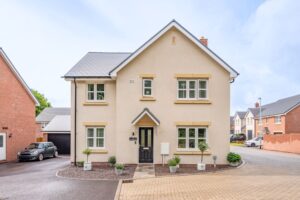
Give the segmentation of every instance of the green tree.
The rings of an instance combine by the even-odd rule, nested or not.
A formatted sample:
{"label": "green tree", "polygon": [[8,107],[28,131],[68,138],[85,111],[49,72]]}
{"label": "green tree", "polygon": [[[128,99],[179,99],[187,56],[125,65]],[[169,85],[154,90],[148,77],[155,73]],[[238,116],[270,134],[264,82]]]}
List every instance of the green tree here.
{"label": "green tree", "polygon": [[35,97],[38,101],[40,105],[38,106],[36,106],[36,116],[40,114],[40,112],[41,112],[47,107],[51,107],[51,104],[45,96],[37,91],[38,90],[31,89],[32,92]]}

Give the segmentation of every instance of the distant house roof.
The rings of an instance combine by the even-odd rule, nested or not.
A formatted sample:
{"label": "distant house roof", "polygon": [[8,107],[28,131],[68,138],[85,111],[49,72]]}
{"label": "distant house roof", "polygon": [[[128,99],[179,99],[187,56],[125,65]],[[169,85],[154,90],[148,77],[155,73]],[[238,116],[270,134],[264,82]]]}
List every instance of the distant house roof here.
{"label": "distant house roof", "polygon": [[294,108],[300,105],[300,95],[296,95],[287,98],[281,99],[273,103],[267,104],[262,106],[262,117],[269,116],[285,114]]}
{"label": "distant house roof", "polygon": [[259,109],[260,111],[259,107],[257,108],[248,108],[248,112],[251,112],[255,118],[259,113]]}
{"label": "distant house roof", "polygon": [[240,119],[244,119],[245,116],[247,112],[245,111],[246,112],[242,111],[237,111],[235,115],[239,116]]}
{"label": "distant house roof", "polygon": [[234,125],[234,117],[232,116],[230,116],[230,125]]}
{"label": "distant house roof", "polygon": [[174,27],[182,33],[189,39],[198,47],[201,49],[227,71],[229,72],[231,77],[235,78],[239,75],[237,71],[230,66],[215,53],[210,49],[206,46],[201,43],[199,39],[198,39],[188,31],[181,25],[177,21],[173,20],[169,23],[140,47],[132,53],[88,53],[63,77],[67,78],[71,78],[75,77],[80,78],[112,77],[116,76],[117,72],[123,68],[137,56],[146,49],[154,42],[170,29]]}
{"label": "distant house roof", "polygon": [[110,77],[109,72],[117,66],[131,54],[132,53],[119,52],[121,53],[105,52],[88,52],[70,71],[65,74],[65,78],[78,77],[84,77],[82,78],[91,77]]}
{"label": "distant house roof", "polygon": [[70,132],[71,130],[71,119],[70,115],[56,115],[43,130],[43,132],[51,133],[52,132],[59,133],[66,132]]}
{"label": "distant house roof", "polygon": [[11,70],[24,88],[35,104],[37,107],[39,104],[39,102],[38,101],[33,94],[28,86],[19,73],[15,67],[6,54],[2,48],[0,46],[0,56],[2,56],[2,57]]}
{"label": "distant house roof", "polygon": [[49,108],[45,108],[36,118],[36,122],[50,122],[55,116],[60,115],[70,115],[71,111],[70,108],[64,107],[58,107],[54,108],[50,107]]}

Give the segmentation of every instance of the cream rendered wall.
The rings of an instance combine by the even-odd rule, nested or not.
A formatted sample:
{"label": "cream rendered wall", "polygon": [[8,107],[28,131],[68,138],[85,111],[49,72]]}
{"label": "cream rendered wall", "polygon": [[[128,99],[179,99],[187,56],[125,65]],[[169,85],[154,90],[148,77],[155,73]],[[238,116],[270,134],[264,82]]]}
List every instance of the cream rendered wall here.
{"label": "cream rendered wall", "polygon": [[[108,157],[116,154],[115,149],[116,142],[115,141],[115,112],[115,98],[115,88],[116,86],[115,81],[109,80],[102,81],[104,80],[95,80],[77,81],[77,161],[86,160],[86,156],[82,152],[86,147],[86,127],[82,124],[85,122],[106,122],[107,124],[105,127],[105,148],[102,150],[106,150],[109,153],[102,154],[96,153],[92,153],[88,159],[94,162],[107,162]],[[83,105],[86,101],[86,97],[87,83],[105,83],[105,101],[109,104],[106,106],[87,106]],[[72,80],[71,85],[72,90],[71,93],[72,96],[71,109],[71,162],[75,161],[74,160],[74,121],[74,111],[75,89],[74,83]]]}
{"label": "cream rendered wall", "polygon": [[[160,142],[170,142],[171,152],[171,157],[177,150],[177,128],[175,125],[175,121],[210,121],[211,125],[208,129],[208,141],[212,154],[218,156],[217,163],[226,163],[226,156],[229,151],[229,144],[228,135],[230,124],[229,119],[230,111],[230,85],[229,81],[230,77],[229,73],[208,56],[176,29],[171,29],[117,74],[116,89],[116,135],[116,155],[119,162],[130,163],[138,163],[138,145],[128,139],[133,131],[138,135],[138,128],[131,125],[132,120],[146,107],[161,121],[160,125],[155,128],[154,141],[154,163],[161,163],[160,150]],[[209,81],[209,98],[213,103],[209,105],[201,104],[194,105],[190,104],[173,104],[177,97],[177,79],[173,76],[177,73],[190,74],[211,74]],[[138,75],[147,73],[156,75],[153,81],[154,97],[157,101],[149,102],[139,100],[142,96],[142,80]],[[194,156],[181,156],[183,163],[195,163],[200,160],[200,155]],[[211,155],[204,158],[205,163],[213,163]],[[174,36],[176,44],[172,43]],[[90,113],[87,110],[86,114]]]}

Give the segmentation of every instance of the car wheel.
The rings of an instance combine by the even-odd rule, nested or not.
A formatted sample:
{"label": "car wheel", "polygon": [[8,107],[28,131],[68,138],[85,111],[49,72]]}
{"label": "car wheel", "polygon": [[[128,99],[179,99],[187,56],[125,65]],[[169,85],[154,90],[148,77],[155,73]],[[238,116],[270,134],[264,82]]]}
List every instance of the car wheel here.
{"label": "car wheel", "polygon": [[54,158],[58,157],[58,152],[56,150],[53,155]]}
{"label": "car wheel", "polygon": [[252,142],[251,147],[255,147],[255,144],[253,143]]}
{"label": "car wheel", "polygon": [[41,153],[38,157],[38,160],[41,161],[44,159],[43,153],[42,155]]}

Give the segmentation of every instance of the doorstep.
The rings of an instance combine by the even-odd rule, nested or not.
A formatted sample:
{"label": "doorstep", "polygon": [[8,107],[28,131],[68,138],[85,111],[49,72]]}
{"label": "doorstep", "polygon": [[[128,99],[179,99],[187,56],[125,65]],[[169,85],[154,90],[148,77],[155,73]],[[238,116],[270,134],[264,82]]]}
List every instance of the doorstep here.
{"label": "doorstep", "polygon": [[134,174],[133,179],[139,179],[150,178],[154,178],[155,176],[155,169],[154,164],[138,164],[138,165],[135,170]]}

